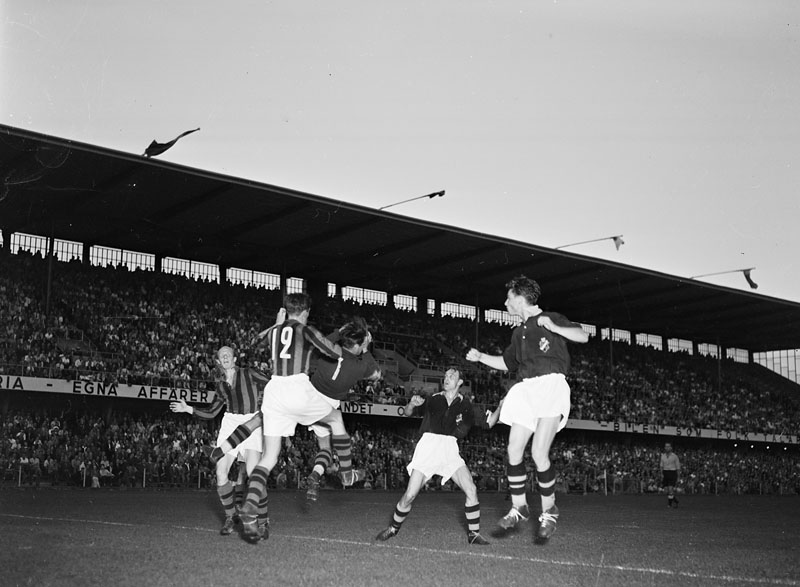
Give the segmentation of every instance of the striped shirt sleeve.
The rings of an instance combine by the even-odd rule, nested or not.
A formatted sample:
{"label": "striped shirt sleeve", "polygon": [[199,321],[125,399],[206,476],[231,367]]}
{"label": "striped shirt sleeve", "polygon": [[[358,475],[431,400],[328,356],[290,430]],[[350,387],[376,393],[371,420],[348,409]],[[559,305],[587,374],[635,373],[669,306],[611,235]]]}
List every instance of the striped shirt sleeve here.
{"label": "striped shirt sleeve", "polygon": [[193,416],[203,419],[214,419],[222,410],[226,406],[226,402],[224,398],[228,395],[224,390],[227,385],[226,381],[218,381],[214,399],[210,405],[206,408],[193,407]]}

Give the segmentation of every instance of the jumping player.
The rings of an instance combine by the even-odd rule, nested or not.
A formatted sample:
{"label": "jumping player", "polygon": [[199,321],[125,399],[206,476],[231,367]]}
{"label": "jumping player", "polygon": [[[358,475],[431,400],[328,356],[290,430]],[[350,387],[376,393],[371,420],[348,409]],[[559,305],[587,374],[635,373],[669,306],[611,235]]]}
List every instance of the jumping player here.
{"label": "jumping player", "polygon": [[406,415],[411,415],[418,407],[423,406],[424,415],[420,430],[423,434],[416,446],[412,459],[407,467],[410,477],[406,491],[396,505],[391,524],[376,536],[376,540],[385,541],[396,535],[412,508],[413,502],[426,482],[435,475],[441,475],[443,485],[451,478],[466,493],[465,513],[468,530],[467,539],[469,544],[480,545],[490,544],[480,534],[480,510],[477,492],[472,476],[459,452],[458,440],[465,437],[473,423],[473,409],[470,400],[459,391],[463,382],[459,370],[452,368],[445,372],[442,391],[433,395],[428,400],[417,394],[411,398]]}
{"label": "jumping player", "polygon": [[257,542],[266,536],[259,528],[257,521],[259,512],[266,510],[267,498],[267,482],[269,474],[276,464],[281,450],[283,436],[293,436],[297,424],[308,425],[325,418],[339,402],[334,403],[314,389],[308,375],[313,354],[317,352],[337,362],[342,356],[341,347],[330,342],[317,330],[307,324],[311,302],[311,297],[304,293],[292,293],[285,296],[283,304],[288,318],[282,323],[274,325],[262,333],[262,339],[270,351],[273,373],[264,391],[261,409],[263,417],[264,453],[250,476],[247,495],[240,515],[242,521],[244,538],[250,542]]}
{"label": "jumping player", "polygon": [[[351,451],[351,439],[344,426],[341,412],[338,408],[342,400],[346,400],[348,392],[360,380],[367,379],[375,381],[381,377],[381,371],[374,358],[367,350],[373,339],[365,321],[358,316],[344,325],[331,338],[342,346],[342,357],[335,362],[322,357],[317,361],[311,382],[315,389],[335,402],[335,407],[325,420],[331,430],[329,442],[339,458],[339,475],[344,486],[349,486],[363,478],[363,473],[352,470]],[[320,426],[315,426],[314,430],[320,444],[320,451],[315,459],[315,465],[308,479],[307,499],[315,502],[321,476],[327,466],[325,462],[325,439]],[[329,447],[326,455],[330,455]]]}
{"label": "jumping player", "polygon": [[[267,381],[267,375],[254,368],[241,368],[235,365],[236,359],[232,347],[224,346],[218,350],[216,362],[222,376],[217,382],[215,398],[207,408],[198,408],[188,405],[183,399],[170,403],[170,411],[187,413],[202,419],[213,419],[225,408],[225,413],[223,417],[217,439],[218,446],[241,424],[248,421],[258,412],[262,391]],[[244,467],[250,475],[261,457],[264,436],[260,432],[248,435],[239,446],[225,451],[216,464],[217,491],[226,516],[220,534],[227,536],[233,532],[236,509],[236,489],[229,479],[229,472],[238,455],[242,455],[244,459]]]}
{"label": "jumping player", "polygon": [[533,435],[531,454],[537,469],[536,475],[541,497],[542,512],[536,538],[538,544],[545,544],[555,531],[559,513],[555,503],[555,472],[551,465],[549,452],[556,433],[565,427],[570,412],[570,389],[565,377],[571,363],[566,342],[586,343],[589,337],[581,326],[554,312],[545,312],[537,304],[541,291],[537,282],[521,274],[506,284],[507,294],[505,305],[509,313],[522,319],[522,323],[514,329],[510,344],[501,355],[487,355],[474,348],[469,349],[466,360],[482,363],[494,369],[517,372],[517,382],[509,390],[502,403],[498,420],[509,425],[507,477],[513,505],[510,511],[499,522],[498,535],[504,535],[530,516],[525,492],[526,470],[523,460],[525,448]]}

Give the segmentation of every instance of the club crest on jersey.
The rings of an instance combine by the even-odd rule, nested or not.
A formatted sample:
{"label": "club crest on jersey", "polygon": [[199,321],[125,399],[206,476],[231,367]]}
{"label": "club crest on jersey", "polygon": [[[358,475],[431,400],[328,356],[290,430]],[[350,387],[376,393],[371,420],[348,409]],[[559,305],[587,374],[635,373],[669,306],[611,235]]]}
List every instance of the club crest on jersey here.
{"label": "club crest on jersey", "polygon": [[539,347],[542,352],[548,352],[548,351],[550,347],[550,341],[544,337],[542,337],[539,342]]}

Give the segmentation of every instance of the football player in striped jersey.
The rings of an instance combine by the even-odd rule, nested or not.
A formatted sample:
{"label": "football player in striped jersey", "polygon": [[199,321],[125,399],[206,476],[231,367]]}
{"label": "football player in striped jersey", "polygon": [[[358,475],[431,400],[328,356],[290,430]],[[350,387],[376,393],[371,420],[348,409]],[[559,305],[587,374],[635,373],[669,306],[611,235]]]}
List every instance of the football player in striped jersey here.
{"label": "football player in striped jersey", "polygon": [[309,375],[312,356],[317,353],[337,363],[342,357],[342,348],[328,340],[315,328],[307,324],[311,306],[311,297],[304,293],[290,293],[284,299],[285,321],[277,323],[259,335],[270,352],[273,373],[264,390],[261,411],[263,418],[264,451],[256,467],[250,475],[247,495],[240,514],[243,526],[243,537],[250,542],[257,542],[266,537],[264,527],[259,529],[258,520],[259,514],[267,510],[267,481],[270,473],[277,463],[282,445],[282,437],[294,435],[297,424],[310,425],[325,418],[340,403],[319,393],[311,383]]}
{"label": "football player in striped jersey", "polygon": [[[187,413],[202,419],[214,419],[224,408],[225,411],[217,438],[217,447],[240,425],[248,421],[258,412],[263,389],[268,379],[265,374],[254,368],[241,368],[236,365],[236,357],[233,349],[227,345],[218,349],[216,361],[221,375],[217,381],[215,397],[210,405],[204,408],[190,406],[183,400],[170,402],[170,409],[176,413]],[[220,532],[224,536],[232,533],[236,511],[235,488],[229,478],[229,471],[240,453],[244,459],[244,466],[248,474],[252,473],[261,458],[263,443],[263,436],[259,430],[245,438],[241,444],[228,450],[216,463],[217,492],[225,513],[225,521]]]}

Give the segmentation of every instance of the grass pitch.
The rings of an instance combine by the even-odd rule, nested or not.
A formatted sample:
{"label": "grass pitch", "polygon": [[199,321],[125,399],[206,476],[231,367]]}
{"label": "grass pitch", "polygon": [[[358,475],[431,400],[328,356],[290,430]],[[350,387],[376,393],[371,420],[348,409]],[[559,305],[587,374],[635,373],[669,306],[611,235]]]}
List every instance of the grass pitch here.
{"label": "grass pitch", "polygon": [[[436,492],[420,494],[400,533],[387,543],[374,542],[375,535],[388,525],[399,493],[376,491],[322,491],[318,502],[307,509],[303,492],[272,492],[270,496],[271,534],[268,540],[252,546],[235,534],[224,538],[218,532],[223,520],[215,492],[64,489],[0,489],[0,583],[5,586],[31,586],[270,585],[422,585],[671,586],[800,585],[800,497],[683,496],[679,509],[668,509],[662,496],[557,496],[561,515],[557,532],[546,546],[534,545],[535,519],[504,539],[491,538],[491,531],[510,505],[500,493],[481,494],[482,533],[492,542],[488,547],[467,545],[462,493]],[[538,510],[538,498],[530,502]]]}

